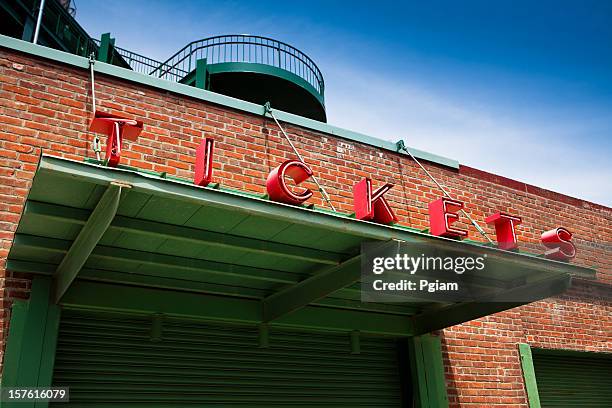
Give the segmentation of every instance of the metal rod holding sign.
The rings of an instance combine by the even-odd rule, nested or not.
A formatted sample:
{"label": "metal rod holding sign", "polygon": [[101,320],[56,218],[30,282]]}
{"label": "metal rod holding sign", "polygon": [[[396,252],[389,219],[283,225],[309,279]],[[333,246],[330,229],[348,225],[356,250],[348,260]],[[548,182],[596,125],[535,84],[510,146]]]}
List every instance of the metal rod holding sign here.
{"label": "metal rod holding sign", "polygon": [[[272,110],[269,102],[264,103],[264,115],[268,113],[272,117],[291,147],[298,158],[300,162],[305,163],[304,159],[300,154],[275,116]],[[333,211],[336,211],[326,191],[315,176],[311,174],[311,177],[317,186],[323,197]]]}
{"label": "metal rod holding sign", "polygon": [[[92,102],[92,112],[95,116],[96,108],[95,80],[94,74],[95,57],[94,53],[92,52],[89,57],[90,77],[91,88]],[[92,144],[92,148],[96,156],[96,158],[99,162],[101,159],[101,144],[100,139],[98,135],[94,135],[94,139]]]}
{"label": "metal rod holding sign", "polygon": [[[398,151],[404,150],[415,162],[427,175],[436,185],[443,193],[445,196],[452,199],[453,198],[446,190],[433,176],[420,162],[405,145],[403,140],[399,140],[397,143],[397,147]],[[476,221],[472,219],[468,213],[464,209],[459,210],[464,214],[475,227],[481,235],[482,235],[490,242],[488,243],[495,244],[492,240],[480,226]]]}
{"label": "metal rod holding sign", "polygon": [[34,44],[37,44],[38,38],[39,36],[42,19],[45,4],[45,0],[41,0],[40,3],[39,7],[37,20],[35,30],[33,41]]}

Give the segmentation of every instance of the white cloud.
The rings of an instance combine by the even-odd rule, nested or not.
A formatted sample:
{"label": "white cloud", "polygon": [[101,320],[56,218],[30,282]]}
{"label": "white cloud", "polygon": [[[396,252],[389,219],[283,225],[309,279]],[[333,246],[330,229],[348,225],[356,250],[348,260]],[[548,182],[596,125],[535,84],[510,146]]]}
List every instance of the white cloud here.
{"label": "white cloud", "polygon": [[[402,138],[410,146],[459,160],[463,164],[572,196],[608,205],[612,204],[612,166],[608,159],[610,146],[602,140],[600,146],[592,146],[598,143],[597,139],[581,144],[581,138],[610,124],[610,116],[581,121],[574,118],[551,120],[545,117],[537,121],[514,116],[511,112],[497,116],[484,104],[470,100],[470,95],[463,95],[462,100],[448,96],[441,91],[411,82],[407,79],[382,78],[372,74],[376,69],[353,70],[344,66],[329,64],[334,69],[326,74],[328,86],[326,101],[330,123],[392,141]],[[501,104],[497,103],[494,109],[499,110]]]}

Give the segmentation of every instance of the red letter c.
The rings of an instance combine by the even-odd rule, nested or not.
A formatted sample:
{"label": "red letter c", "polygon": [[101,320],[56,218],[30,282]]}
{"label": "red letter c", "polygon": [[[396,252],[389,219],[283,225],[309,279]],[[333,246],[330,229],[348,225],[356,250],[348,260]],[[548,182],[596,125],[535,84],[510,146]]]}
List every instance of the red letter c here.
{"label": "red letter c", "polygon": [[290,190],[286,184],[285,176],[290,176],[297,185],[311,177],[314,173],[307,165],[300,161],[296,160],[287,160],[269,173],[266,183],[266,187],[270,200],[295,205],[301,204],[310,198],[313,194],[311,190],[305,189],[299,194]]}

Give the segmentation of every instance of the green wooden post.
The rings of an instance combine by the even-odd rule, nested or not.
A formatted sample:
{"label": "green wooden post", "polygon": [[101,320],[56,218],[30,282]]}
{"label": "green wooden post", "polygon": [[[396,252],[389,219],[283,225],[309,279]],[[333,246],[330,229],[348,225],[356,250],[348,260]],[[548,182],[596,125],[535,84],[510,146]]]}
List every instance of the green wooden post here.
{"label": "green wooden post", "polygon": [[28,306],[28,301],[20,300],[16,300],[12,303],[10,324],[4,358],[4,364],[2,381],[2,385],[6,387],[12,387],[16,386],[20,360],[22,352],[25,324],[27,318]]}
{"label": "green wooden post", "polygon": [[[32,283],[32,288],[29,301],[14,301],[13,306],[5,357],[5,366],[2,382],[3,387],[51,387],[60,316],[60,307],[51,303],[51,279],[47,277],[35,277]],[[48,403],[36,402],[22,403],[3,403],[3,407],[39,408],[48,406]]]}
{"label": "green wooden post", "polygon": [[202,59],[198,59],[196,63],[195,82],[195,87],[202,89],[207,89],[208,84],[207,81],[208,72],[207,71],[207,59],[206,58]]}
{"label": "green wooden post", "polygon": [[530,408],[541,408],[536,378],[531,349],[528,344],[519,343],[518,346],[522,369],[529,405]]}
{"label": "green wooden post", "polygon": [[98,51],[97,60],[103,62],[107,63],[111,63],[111,56],[112,48],[114,47],[115,39],[110,37],[110,33],[105,33],[101,35],[100,45]]}
{"label": "green wooden post", "polygon": [[429,334],[420,336],[413,337],[409,341],[409,354],[413,386],[413,391],[416,396],[417,408],[448,408],[448,399],[446,387],[440,338]]}

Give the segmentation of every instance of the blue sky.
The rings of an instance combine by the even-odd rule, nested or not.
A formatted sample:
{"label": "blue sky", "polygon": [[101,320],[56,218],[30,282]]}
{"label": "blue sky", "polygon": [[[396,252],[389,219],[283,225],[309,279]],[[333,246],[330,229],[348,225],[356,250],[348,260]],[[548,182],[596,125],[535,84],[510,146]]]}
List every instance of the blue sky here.
{"label": "blue sky", "polygon": [[439,1],[435,2],[283,1],[211,1],[77,0],[77,19],[93,38],[110,31],[119,46],[163,61],[190,41],[215,35],[244,33],[267,36],[289,43],[308,54],[320,67],[326,82],[328,123],[389,140],[405,139],[407,145],[456,159],[466,165],[602,204],[612,205],[612,1]]}

